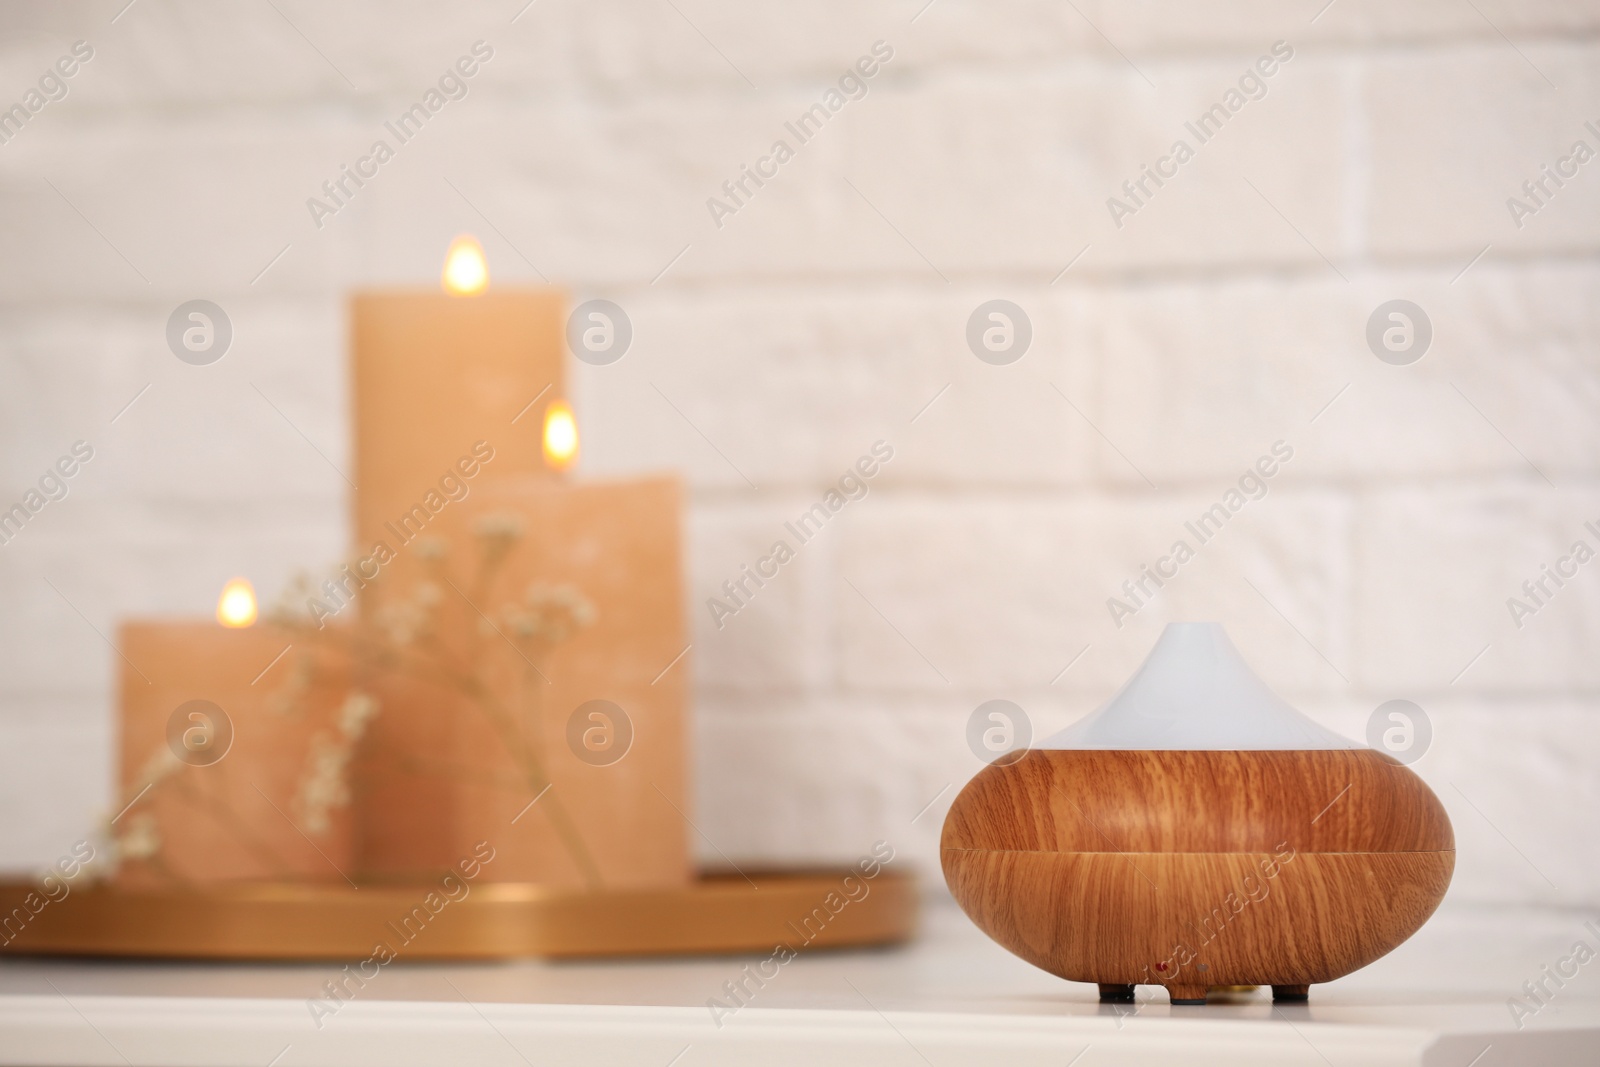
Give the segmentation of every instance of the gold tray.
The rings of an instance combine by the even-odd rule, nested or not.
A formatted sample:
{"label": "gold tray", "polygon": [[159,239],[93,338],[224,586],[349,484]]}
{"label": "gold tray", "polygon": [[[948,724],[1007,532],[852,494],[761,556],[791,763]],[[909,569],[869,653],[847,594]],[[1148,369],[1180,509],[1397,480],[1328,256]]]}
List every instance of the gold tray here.
{"label": "gold tray", "polygon": [[[32,892],[36,908],[44,893],[27,883],[0,883],[0,955],[86,956],[250,960],[348,960],[368,958],[381,943],[400,959],[437,960],[586,957],[771,952],[781,942],[792,949],[893,944],[907,940],[913,932],[918,902],[910,876],[885,870],[868,882],[853,871],[752,872],[753,884],[741,876],[703,875],[684,888],[588,892],[550,889],[527,883],[473,883],[467,894],[431,911],[424,899],[433,891],[435,905],[445,899],[436,883],[337,885],[254,883],[162,889],[127,889],[105,884],[79,889],[33,913],[23,902]],[[849,873],[857,900],[846,894],[842,879]],[[19,926],[16,908],[28,920]]]}

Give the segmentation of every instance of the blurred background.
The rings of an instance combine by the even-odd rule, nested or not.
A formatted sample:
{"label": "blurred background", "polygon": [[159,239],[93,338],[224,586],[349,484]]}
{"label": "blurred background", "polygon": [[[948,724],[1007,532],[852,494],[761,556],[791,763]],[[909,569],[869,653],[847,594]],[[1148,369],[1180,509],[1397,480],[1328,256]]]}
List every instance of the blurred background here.
{"label": "blurred background", "polygon": [[[980,3],[957,0],[788,4],[677,0],[433,3],[110,2],[0,4],[0,108],[27,108],[0,128],[0,510],[17,503],[78,440],[94,450],[67,487],[0,547],[0,865],[19,872],[49,862],[106,816],[113,802],[115,619],[130,615],[210,615],[224,581],[245,574],[269,602],[301,571],[335,564],[350,544],[347,293],[361,287],[435,285],[451,237],[475,232],[498,284],[553,284],[624,308],[634,339],[616,364],[571,364],[585,475],[673,470],[686,479],[697,847],[709,865],[851,861],[881,838],[937,883],[937,831],[953,795],[982,764],[966,742],[969,717],[985,700],[1014,700],[1043,737],[1109,698],[1170,620],[1218,619],[1270,685],[1324,724],[1360,739],[1385,701],[1414,701],[1429,733],[1413,765],[1450,809],[1461,851],[1451,901],[1490,908],[1600,903],[1600,569],[1573,546],[1600,549],[1600,63],[1600,7],[1559,0]],[[709,603],[879,441],[893,459],[736,614]],[[335,199],[325,190],[480,41],[492,55],[373,176]],[[175,360],[164,335],[172,309],[194,298],[218,303],[234,328],[227,357],[204,368]],[[1182,539],[1197,550],[1156,593],[1125,591]],[[981,341],[992,299],[1018,308],[1004,360]],[[1230,516],[1203,545],[1185,526],[1221,502]],[[1277,447],[1272,478],[1239,482]],[[77,54],[74,74],[45,81],[61,57]]]}

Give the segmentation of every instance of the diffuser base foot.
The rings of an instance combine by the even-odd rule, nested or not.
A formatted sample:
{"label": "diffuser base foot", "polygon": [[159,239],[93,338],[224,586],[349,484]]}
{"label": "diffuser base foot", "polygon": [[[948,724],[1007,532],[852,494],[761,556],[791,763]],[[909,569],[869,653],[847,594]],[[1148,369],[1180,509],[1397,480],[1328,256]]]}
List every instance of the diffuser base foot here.
{"label": "diffuser base foot", "polygon": [[1135,999],[1133,985],[1098,983],[1099,999],[1102,1003],[1132,1003]]}
{"label": "diffuser base foot", "polygon": [[1174,985],[1168,987],[1172,1005],[1191,1005],[1202,1006],[1206,1004],[1207,999],[1208,987],[1203,985]]}
{"label": "diffuser base foot", "polygon": [[1273,998],[1275,1003],[1307,1003],[1309,995],[1309,985],[1273,985]]}

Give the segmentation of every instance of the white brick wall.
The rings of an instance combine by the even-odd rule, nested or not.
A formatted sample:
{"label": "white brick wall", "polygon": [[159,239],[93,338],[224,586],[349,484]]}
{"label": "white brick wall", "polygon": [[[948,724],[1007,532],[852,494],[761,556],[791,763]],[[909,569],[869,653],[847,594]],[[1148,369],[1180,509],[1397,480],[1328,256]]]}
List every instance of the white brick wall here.
{"label": "white brick wall", "polygon": [[[1382,700],[1412,698],[1432,715],[1435,745],[1417,766],[1451,810],[1462,851],[1454,895],[1492,905],[1598,903],[1600,569],[1588,568],[1520,630],[1504,602],[1600,515],[1600,162],[1589,164],[1518,230],[1504,202],[1600,120],[1600,8],[1579,2],[1276,3],[953,1],[808,4],[541,0],[511,22],[521,3],[331,5],[173,2],[105,3],[0,5],[0,104],[15,100],[77,38],[97,54],[0,155],[0,499],[10,502],[76,438],[93,441],[97,457],[0,558],[0,859],[15,869],[53,857],[108,804],[113,654],[100,636],[125,614],[206,613],[223,578],[245,571],[269,597],[296,568],[332,560],[347,535],[343,292],[362,285],[431,281],[450,235],[476,230],[503,281],[551,280],[623,303],[635,323],[634,349],[616,366],[574,368],[590,473],[675,468],[688,479],[699,808],[708,862],[797,863],[849,857],[880,836],[929,871],[949,798],[977,766],[962,737],[972,707],[1002,695],[1024,705],[1041,734],[1071,722],[1118,686],[1169,618],[1220,618],[1271,683],[1325,722],[1358,737]],[[897,450],[871,488],[720,630],[703,603],[880,437]],[[342,211],[316,230],[303,203],[479,37],[497,50],[480,75]],[[1104,602],[1280,438],[1296,457],[1151,606],[1119,630]],[[879,38],[895,59],[720,230],[704,203]],[[1115,228],[1104,203],[1281,37],[1296,55],[1136,216]],[[225,305],[236,327],[233,351],[212,368],[178,364],[161,334],[173,306],[201,295]],[[1021,303],[1035,328],[1027,357],[1006,368],[979,363],[963,340],[971,309],[996,296]],[[1428,309],[1434,346],[1410,368],[1380,364],[1363,340],[1371,309],[1400,296]]]}

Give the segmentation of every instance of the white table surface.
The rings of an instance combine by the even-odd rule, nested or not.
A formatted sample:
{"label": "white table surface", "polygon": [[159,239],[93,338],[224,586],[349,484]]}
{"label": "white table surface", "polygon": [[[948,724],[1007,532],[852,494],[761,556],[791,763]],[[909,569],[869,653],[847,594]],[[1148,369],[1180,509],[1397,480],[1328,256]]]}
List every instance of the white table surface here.
{"label": "white table surface", "polygon": [[1446,907],[1416,937],[1385,959],[1339,982],[1314,988],[1310,1005],[1275,1009],[1265,991],[1242,1003],[1173,1008],[1161,990],[1141,988],[1135,1006],[1099,1005],[1093,986],[1064,982],[1029,966],[987,941],[946,901],[930,902],[919,941],[900,949],[805,954],[783,968],[739,1012],[715,1025],[705,1003],[756,957],[598,963],[390,964],[318,1029],[307,1003],[339,968],[301,965],[203,965],[7,959],[0,962],[0,1064],[21,1067],[368,1067],[624,1064],[657,1067],[723,1064],[1024,1065],[1189,1064],[1420,1064],[1467,1067],[1600,1064],[1600,959],[1590,963],[1518,1030],[1506,1002],[1581,939],[1600,942],[1582,926],[1591,915]]}

